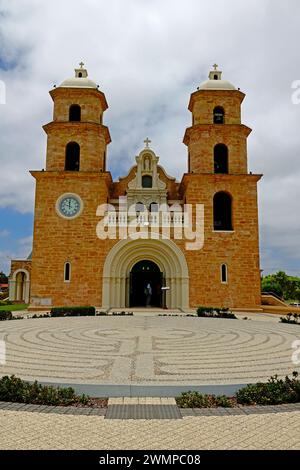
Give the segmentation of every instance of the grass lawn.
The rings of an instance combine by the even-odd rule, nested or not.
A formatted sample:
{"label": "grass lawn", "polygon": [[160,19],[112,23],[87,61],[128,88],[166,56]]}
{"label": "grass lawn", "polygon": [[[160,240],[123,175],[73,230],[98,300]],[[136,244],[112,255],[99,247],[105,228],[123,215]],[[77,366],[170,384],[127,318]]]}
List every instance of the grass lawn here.
{"label": "grass lawn", "polygon": [[15,311],[26,310],[28,306],[28,304],[18,304],[14,305],[8,305],[0,306],[0,311]]}

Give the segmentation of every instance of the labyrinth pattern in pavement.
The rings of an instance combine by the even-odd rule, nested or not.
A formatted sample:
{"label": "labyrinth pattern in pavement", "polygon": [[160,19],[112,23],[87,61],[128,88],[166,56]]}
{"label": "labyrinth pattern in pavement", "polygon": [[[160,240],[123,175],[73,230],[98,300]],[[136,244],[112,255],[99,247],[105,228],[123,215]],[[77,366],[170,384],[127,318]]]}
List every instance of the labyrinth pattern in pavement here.
{"label": "labyrinth pattern in pavement", "polygon": [[285,376],[300,367],[292,364],[292,343],[300,337],[300,329],[292,325],[287,325],[267,321],[225,320],[184,317],[149,317],[91,317],[52,319],[28,319],[0,323],[0,340],[6,340],[7,361],[5,366],[0,366],[0,375],[14,374],[27,379],[37,379],[43,381],[94,384],[196,385],[245,383],[268,379],[272,375]]}

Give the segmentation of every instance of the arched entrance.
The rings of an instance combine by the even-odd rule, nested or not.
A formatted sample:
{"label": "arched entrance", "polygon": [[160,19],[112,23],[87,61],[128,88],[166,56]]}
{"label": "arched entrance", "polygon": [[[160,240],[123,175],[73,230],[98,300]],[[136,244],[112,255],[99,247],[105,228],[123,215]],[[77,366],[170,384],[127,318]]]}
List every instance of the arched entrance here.
{"label": "arched entrance", "polygon": [[25,269],[18,269],[13,273],[12,277],[9,281],[9,300],[17,302],[29,303],[30,281],[30,277],[29,272]]}
{"label": "arched entrance", "polygon": [[136,263],[133,267],[130,273],[130,307],[162,307],[162,292],[161,287],[163,287],[163,274],[157,264],[149,260],[143,260]]}
{"label": "arched entrance", "polygon": [[184,254],[176,244],[175,242],[169,239],[138,239],[136,240],[126,239],[118,242],[114,245],[106,257],[103,270],[102,301],[102,309],[117,308],[123,308],[130,307],[130,275],[134,267],[138,262],[145,261],[151,261],[156,264],[160,271],[164,276],[164,286],[169,288],[166,292],[164,304],[167,308],[180,308],[184,309],[189,308],[189,276],[187,263]]}

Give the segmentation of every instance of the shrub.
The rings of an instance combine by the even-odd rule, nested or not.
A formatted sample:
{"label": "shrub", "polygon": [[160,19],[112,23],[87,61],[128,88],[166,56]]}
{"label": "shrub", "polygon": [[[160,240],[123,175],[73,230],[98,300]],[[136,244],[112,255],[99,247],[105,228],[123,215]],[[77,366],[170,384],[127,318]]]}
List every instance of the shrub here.
{"label": "shrub", "polygon": [[197,313],[198,317],[203,317],[212,316],[214,311],[214,308],[206,307],[200,307],[197,309]]}
{"label": "shrub", "polygon": [[190,392],[185,392],[181,394],[181,396],[176,398],[176,402],[179,407],[184,408],[202,408],[223,407],[232,407],[232,403],[230,399],[224,395],[218,396],[212,395],[202,394],[196,391],[188,391]]}
{"label": "shrub", "polygon": [[237,402],[241,404],[252,405],[256,404],[261,405],[273,405],[285,403],[295,403],[300,402],[300,382],[297,378],[299,373],[293,371],[293,378],[285,377],[285,379],[279,379],[277,375],[271,377],[267,383],[250,384],[236,393]]}
{"label": "shrub", "polygon": [[299,320],[300,318],[300,314],[287,313],[286,317],[281,317],[279,321],[283,323],[296,324],[300,325]]}
{"label": "shrub", "polygon": [[124,311],[120,312],[113,312],[112,315],[115,316],[133,316],[133,312],[129,312],[127,313]]}
{"label": "shrub", "polygon": [[78,404],[86,405],[89,401],[89,397],[85,395],[76,395],[73,388],[64,388],[40,385],[36,380],[33,385],[14,376],[5,376],[0,379],[0,401],[49,405],[62,406],[68,406]]}
{"label": "shrub", "polygon": [[95,316],[96,312],[95,307],[85,306],[81,307],[60,307],[52,308],[50,313],[51,317],[57,317],[76,316]]}
{"label": "shrub", "polygon": [[237,317],[227,308],[204,307],[198,307],[197,312],[198,317],[213,318],[237,319]]}
{"label": "shrub", "polygon": [[5,310],[1,311],[0,312],[0,321],[7,320],[11,320],[13,317],[12,312],[8,311],[3,311]]}

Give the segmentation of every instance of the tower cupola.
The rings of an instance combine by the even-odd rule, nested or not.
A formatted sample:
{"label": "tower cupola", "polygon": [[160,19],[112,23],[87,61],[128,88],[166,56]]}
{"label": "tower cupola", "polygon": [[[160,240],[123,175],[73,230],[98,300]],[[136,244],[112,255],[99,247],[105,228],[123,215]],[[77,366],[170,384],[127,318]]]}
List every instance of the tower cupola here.
{"label": "tower cupola", "polygon": [[222,71],[218,70],[218,65],[214,63],[213,68],[214,69],[209,72],[209,79],[200,84],[200,85],[197,90],[236,90],[236,88],[233,84],[226,80],[222,80]]}
{"label": "tower cupola", "polygon": [[43,127],[48,137],[46,171],[69,171],[102,172],[106,171],[106,149],[111,140],[108,128],[103,123],[103,114],[108,107],[105,95],[93,81],[89,79],[87,70],[82,61],[75,70],[75,76],[64,81],[57,87],[49,92],[54,103],[53,120]]}
{"label": "tower cupola", "polygon": [[65,80],[59,85],[59,88],[81,88],[98,89],[98,87],[96,83],[88,78],[88,72],[86,68],[84,68],[84,64],[82,61],[79,65],[80,67],[75,69],[75,77],[72,77]]}

